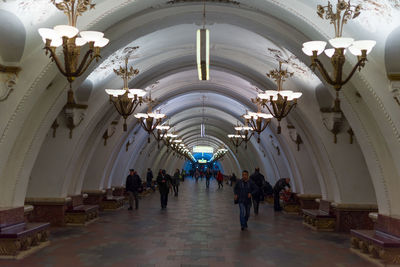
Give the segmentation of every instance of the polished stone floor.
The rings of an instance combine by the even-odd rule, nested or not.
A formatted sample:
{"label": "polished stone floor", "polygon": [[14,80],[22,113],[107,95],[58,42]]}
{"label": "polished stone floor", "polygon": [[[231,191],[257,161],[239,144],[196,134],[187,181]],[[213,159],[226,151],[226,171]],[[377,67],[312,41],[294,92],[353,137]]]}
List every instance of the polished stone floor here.
{"label": "polished stone floor", "polygon": [[139,211],[122,210],[102,213],[100,220],[86,227],[71,227],[56,229],[52,232],[52,242],[50,246],[20,261],[0,261],[0,265],[5,267],[22,266],[37,267],[66,266],[70,267],[89,266],[248,266],[369,266],[371,265],[349,251],[349,236],[344,234],[326,233],[316,233],[302,226],[301,217],[295,215],[275,214],[269,204],[262,204],[259,216],[252,215],[249,221],[249,230],[241,232],[240,228],[238,207],[233,205],[232,188],[226,185],[219,191],[213,179],[210,189],[206,189],[204,179],[197,184],[188,178],[180,187],[181,191],[178,197],[170,196],[167,210],[161,210],[158,191],[141,199]]}

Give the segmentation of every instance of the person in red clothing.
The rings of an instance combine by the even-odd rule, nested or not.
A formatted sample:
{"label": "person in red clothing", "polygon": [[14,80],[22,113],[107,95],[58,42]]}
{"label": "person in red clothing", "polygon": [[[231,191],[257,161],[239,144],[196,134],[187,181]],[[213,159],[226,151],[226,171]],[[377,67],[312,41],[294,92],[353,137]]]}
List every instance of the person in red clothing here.
{"label": "person in red clothing", "polygon": [[218,187],[219,188],[223,188],[223,173],[222,175],[221,171],[218,171],[217,175]]}

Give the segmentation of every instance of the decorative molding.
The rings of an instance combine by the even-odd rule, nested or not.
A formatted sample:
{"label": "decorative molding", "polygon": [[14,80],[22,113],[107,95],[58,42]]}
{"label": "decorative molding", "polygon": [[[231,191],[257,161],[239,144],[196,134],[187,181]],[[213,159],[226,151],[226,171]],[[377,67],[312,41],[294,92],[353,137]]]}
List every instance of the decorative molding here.
{"label": "decorative molding", "polygon": [[14,90],[17,83],[17,78],[18,74],[21,70],[21,68],[12,66],[5,66],[0,64],[0,102],[7,100],[12,91]]}

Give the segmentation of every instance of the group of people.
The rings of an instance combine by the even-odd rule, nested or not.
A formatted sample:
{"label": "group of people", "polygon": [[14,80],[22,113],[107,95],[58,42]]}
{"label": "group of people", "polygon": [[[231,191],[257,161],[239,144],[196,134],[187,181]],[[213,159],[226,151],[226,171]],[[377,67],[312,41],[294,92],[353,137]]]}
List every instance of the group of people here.
{"label": "group of people", "polygon": [[[259,204],[264,198],[265,193],[269,192],[273,193],[274,199],[274,211],[281,211],[280,202],[280,194],[282,190],[290,192],[290,178],[283,178],[278,180],[273,188],[265,179],[261,173],[259,168],[256,168],[253,174],[249,177],[249,173],[246,169],[242,173],[242,178],[236,182],[234,189],[234,203],[239,205],[240,213],[240,219],[241,229],[244,230],[248,227],[247,223],[250,216],[251,205],[254,205],[254,212],[257,216],[259,212]],[[171,190],[177,198],[179,192],[180,180],[184,181],[184,174],[178,169],[174,172],[173,176],[167,174],[165,170],[160,169],[156,179],[157,186],[160,194],[161,209],[166,209],[168,201],[168,196]],[[129,210],[133,209],[134,203],[136,210],[139,206],[139,200],[138,195],[141,190],[142,182],[138,174],[134,169],[130,169],[130,173],[126,180],[126,189],[129,200]],[[153,183],[153,173],[149,167],[146,176],[146,186],[155,192],[155,187]],[[219,170],[215,176],[218,183],[218,189],[223,188],[224,175]],[[206,188],[209,188],[210,180],[213,176],[211,170],[207,169],[204,175],[206,179]],[[198,170],[193,174],[197,182],[200,176]],[[231,187],[233,183],[232,175],[230,179]]]}
{"label": "group of people", "polygon": [[206,168],[208,169],[204,172],[197,169],[194,171],[193,175],[197,183],[199,179],[200,178],[205,177],[206,181],[206,188],[209,188],[210,184],[210,181],[212,177],[215,177],[218,183],[218,189],[224,188],[223,187],[223,185],[224,177],[221,171],[219,170],[212,171],[210,168]]}
{"label": "group of people", "polygon": [[[242,173],[242,178],[236,184],[234,188],[234,202],[239,205],[240,213],[240,222],[242,231],[248,228],[247,222],[250,216],[250,211],[252,204],[254,207],[254,213],[257,215],[259,211],[259,205],[260,201],[264,199],[264,192],[263,188],[265,188],[267,183],[264,178],[264,177],[260,172],[259,168],[256,168],[254,173],[249,177],[249,173],[246,169]],[[283,178],[278,180],[273,189],[274,201],[274,211],[281,211],[282,209],[280,205],[280,194],[282,190],[290,191],[290,178]]]}
{"label": "group of people", "polygon": [[[164,209],[167,207],[169,191],[173,190],[175,196],[178,196],[179,190],[180,180],[184,181],[185,175],[184,169],[182,172],[177,168],[173,176],[167,174],[165,170],[160,169],[158,174],[156,178],[156,183],[160,193],[161,208]],[[125,187],[128,195],[129,202],[129,206],[128,210],[133,210],[133,206],[135,203],[135,209],[138,209],[139,205],[139,200],[138,196],[143,187],[141,178],[134,169],[130,169],[130,173],[127,178]],[[154,176],[150,168],[148,168],[146,176],[146,187],[150,188],[154,191],[156,190],[153,181]]]}

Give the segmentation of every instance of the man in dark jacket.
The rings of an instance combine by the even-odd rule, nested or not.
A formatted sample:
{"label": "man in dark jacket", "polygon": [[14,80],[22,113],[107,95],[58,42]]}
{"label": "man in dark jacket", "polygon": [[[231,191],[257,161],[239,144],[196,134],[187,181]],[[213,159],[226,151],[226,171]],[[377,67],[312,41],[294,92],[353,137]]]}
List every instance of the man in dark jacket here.
{"label": "man in dark jacket", "polygon": [[167,205],[168,200],[168,196],[171,185],[171,179],[170,175],[166,174],[166,170],[162,170],[161,175],[160,174],[157,178],[157,182],[160,194],[161,206],[162,209],[165,209]]}
{"label": "man in dark jacket", "polygon": [[148,168],[146,176],[146,180],[147,186],[148,188],[152,188],[153,191],[155,191],[155,189],[153,185],[152,186],[153,174],[150,168]]}
{"label": "man in dark jacket", "polygon": [[126,181],[126,185],[125,187],[128,194],[130,208],[129,206],[128,210],[132,210],[133,208],[133,201],[135,201],[135,209],[138,209],[139,204],[138,201],[138,191],[142,184],[142,182],[138,174],[132,169],[130,169],[130,173],[127,178]]}
{"label": "man in dark jacket", "polygon": [[280,192],[283,190],[290,191],[290,179],[288,178],[280,178],[276,183],[273,189],[274,193],[274,210],[277,211],[281,211],[282,209],[280,205]]}
{"label": "man in dark jacket", "polygon": [[250,210],[252,203],[251,199],[253,194],[256,194],[258,189],[254,182],[249,179],[248,171],[244,170],[242,173],[242,179],[237,182],[234,188],[234,194],[235,203],[239,203],[240,213],[240,222],[242,231],[248,227],[247,222],[250,215]]}
{"label": "man in dark jacket", "polygon": [[250,176],[250,180],[253,181],[258,188],[257,193],[252,197],[254,208],[254,212],[257,216],[259,209],[259,204],[262,199],[263,201],[263,193],[262,189],[264,185],[265,181],[264,177],[260,172],[259,167],[255,168],[255,172]]}

